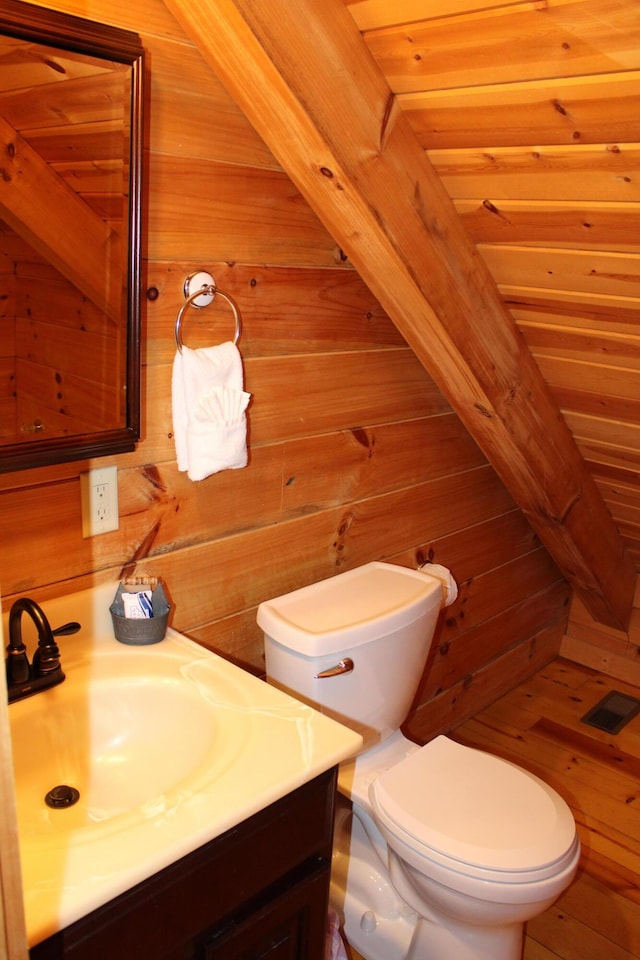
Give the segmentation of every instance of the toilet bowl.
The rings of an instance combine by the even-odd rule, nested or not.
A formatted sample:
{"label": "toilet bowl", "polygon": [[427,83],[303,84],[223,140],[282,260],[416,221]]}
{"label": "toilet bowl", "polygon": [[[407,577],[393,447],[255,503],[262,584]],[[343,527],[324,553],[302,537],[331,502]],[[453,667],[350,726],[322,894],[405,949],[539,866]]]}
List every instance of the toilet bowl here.
{"label": "toilet bowl", "polygon": [[340,765],[338,784],[342,797],[336,824],[331,893],[332,904],[342,918],[346,939],[368,960],[521,960],[524,923],[550,906],[574,878],[581,850],[572,814],[564,800],[545,782],[507,761],[440,736],[421,747],[405,738],[399,728],[413,699],[443,601],[442,583],[427,573],[376,562],[265,603],[258,609],[258,622],[264,631],[268,680],[364,733],[366,746],[356,759]]}
{"label": "toilet bowl", "polygon": [[575,875],[580,849],[572,813],[559,795],[540,779],[509,763],[441,736],[386,771],[369,786],[374,821],[389,847],[390,876],[397,892],[422,917],[431,919],[431,927],[424,922],[416,928],[412,946],[418,957],[428,957],[433,949],[433,925],[437,916],[441,949],[448,943],[448,955],[464,960],[487,955],[499,960],[520,956],[523,923],[550,907]]}

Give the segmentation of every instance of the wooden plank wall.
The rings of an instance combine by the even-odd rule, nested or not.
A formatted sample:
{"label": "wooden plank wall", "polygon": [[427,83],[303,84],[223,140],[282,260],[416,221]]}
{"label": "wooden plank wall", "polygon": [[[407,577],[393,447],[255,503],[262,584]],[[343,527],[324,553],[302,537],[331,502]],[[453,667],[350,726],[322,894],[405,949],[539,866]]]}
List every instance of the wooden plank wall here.
{"label": "wooden plank wall", "polygon": [[19,237],[8,230],[0,233],[0,262],[7,262],[11,271],[2,279],[5,290],[11,290],[11,315],[0,318],[3,333],[1,349],[3,368],[2,389],[12,407],[2,422],[2,434],[14,442],[23,442],[42,437],[71,435],[97,429],[111,429],[121,423],[121,392],[112,384],[113,372],[119,365],[118,352],[121,347],[121,338],[115,324]]}
{"label": "wooden plank wall", "polygon": [[606,627],[594,621],[581,603],[575,597],[572,601],[567,629],[561,645],[561,652],[564,657],[596,670],[612,678],[640,686],[640,583],[636,590],[633,610],[628,630],[625,632]]}
{"label": "wooden plank wall", "polygon": [[43,436],[60,436],[114,428],[123,422],[120,407],[122,393],[114,384],[114,372],[123,365],[117,360],[122,339],[116,326],[86,297],[49,265],[26,259],[17,264],[16,299],[16,362],[18,427],[39,420],[43,425]]}
{"label": "wooden plank wall", "polygon": [[[255,623],[256,605],[263,599],[376,558],[412,565],[431,558],[450,567],[461,585],[460,598],[443,616],[411,721],[413,734],[422,738],[459,721],[556,655],[568,611],[569,589],[504,488],[417,360],[180,29],[160,0],[57,0],[47,5],[138,31],[149,54],[150,82],[144,240],[143,439],[135,452],[112,459],[119,469],[120,530],[87,540],[81,537],[79,473],[91,464],[73,464],[0,476],[0,571],[6,603],[25,592],[40,600],[141,570],[163,577],[173,604],[173,625],[258,673],[263,670],[262,639]],[[241,307],[246,388],[254,395],[249,413],[250,464],[247,469],[223,472],[195,485],[175,468],[170,389],[174,323],[186,274],[206,268]],[[191,347],[218,342],[232,336],[231,314],[222,304],[185,318],[184,339]]]}
{"label": "wooden plank wall", "polygon": [[0,298],[0,371],[0,441],[12,442],[16,430],[15,367],[15,319],[14,272],[12,259],[6,256],[3,251],[3,244],[6,234],[0,223],[0,283],[2,287],[2,294]]}

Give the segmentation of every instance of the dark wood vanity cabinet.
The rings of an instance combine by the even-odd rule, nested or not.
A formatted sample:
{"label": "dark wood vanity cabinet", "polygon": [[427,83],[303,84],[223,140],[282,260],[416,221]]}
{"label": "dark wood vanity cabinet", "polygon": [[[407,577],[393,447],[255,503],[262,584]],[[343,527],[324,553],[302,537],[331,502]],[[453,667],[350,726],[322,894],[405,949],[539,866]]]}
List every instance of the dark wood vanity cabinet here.
{"label": "dark wood vanity cabinet", "polygon": [[336,775],[333,768],[192,853],[31,949],[30,960],[231,960],[323,960],[330,873]]}

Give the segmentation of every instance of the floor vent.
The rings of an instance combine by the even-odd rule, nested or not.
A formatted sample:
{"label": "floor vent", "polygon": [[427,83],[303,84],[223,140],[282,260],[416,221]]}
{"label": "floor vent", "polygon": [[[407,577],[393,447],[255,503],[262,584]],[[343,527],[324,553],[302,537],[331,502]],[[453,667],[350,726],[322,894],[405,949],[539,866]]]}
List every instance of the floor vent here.
{"label": "floor vent", "polygon": [[632,719],[640,712],[640,700],[616,691],[611,691],[580,719],[585,723],[612,734],[616,734]]}

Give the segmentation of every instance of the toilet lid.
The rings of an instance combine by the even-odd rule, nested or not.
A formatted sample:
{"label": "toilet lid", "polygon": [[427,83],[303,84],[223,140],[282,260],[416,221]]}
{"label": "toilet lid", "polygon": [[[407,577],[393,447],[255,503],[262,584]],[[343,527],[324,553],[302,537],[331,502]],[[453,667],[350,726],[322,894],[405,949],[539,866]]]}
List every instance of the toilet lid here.
{"label": "toilet lid", "polygon": [[545,868],[563,857],[575,841],[575,821],[566,803],[552,788],[527,771],[499,758],[440,736],[383,773],[372,785],[372,799],[388,829],[410,846],[420,848],[428,858],[430,850],[461,864],[493,870],[531,873]]}

